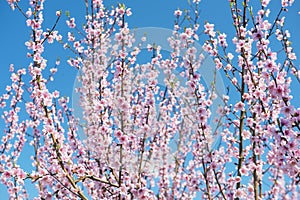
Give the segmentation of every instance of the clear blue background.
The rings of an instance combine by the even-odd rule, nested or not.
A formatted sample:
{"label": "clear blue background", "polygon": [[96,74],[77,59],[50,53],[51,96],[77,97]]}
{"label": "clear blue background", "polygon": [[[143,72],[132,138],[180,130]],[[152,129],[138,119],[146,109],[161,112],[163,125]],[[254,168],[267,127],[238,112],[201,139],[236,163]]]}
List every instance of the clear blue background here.
{"label": "clear blue background", "polygon": [[[30,29],[26,26],[25,19],[18,10],[12,11],[4,0],[0,2],[0,45],[0,95],[4,92],[6,85],[10,83],[9,65],[13,63],[16,68],[26,68],[31,61],[31,59],[26,58],[27,49],[24,44],[29,39]],[[127,0],[123,1],[105,1],[105,5],[116,5],[117,2],[124,2],[127,6],[132,8],[133,15],[127,19],[131,27],[159,27],[172,29],[174,20],[174,10],[178,8],[183,9],[188,7],[187,1],[183,0]],[[55,83],[49,86],[59,89],[62,95],[71,96],[74,82],[77,71],[71,67],[66,62],[67,57],[72,55],[72,53],[63,49],[62,45],[56,43],[53,45],[46,45],[44,58],[48,60],[48,67],[53,67],[57,58],[61,58],[61,64],[58,68],[58,72],[55,78]],[[57,28],[66,40],[66,34],[69,30],[65,22],[66,18],[64,14],[66,10],[69,10],[71,15],[76,18],[77,26],[83,24],[85,9],[83,0],[78,1],[72,0],[49,0],[45,2],[44,20],[43,28],[51,28],[56,19],[55,10],[63,10],[62,17]],[[200,25],[203,25],[204,20],[215,24],[216,30],[227,33],[232,36],[234,30],[231,24],[230,12],[229,5],[227,0],[204,0],[201,2]],[[286,27],[290,32],[292,36],[293,46],[297,55],[300,56],[300,16],[298,13],[300,10],[300,1],[295,1],[294,5],[287,14],[286,23]],[[280,0],[273,0],[272,5],[271,16],[276,14],[280,8]],[[7,199],[6,191],[0,185],[0,199]],[[27,8],[28,0],[23,0],[20,4],[22,8]],[[22,165],[30,166],[29,158],[22,160]],[[294,91],[294,96],[295,100],[299,101],[299,91]],[[2,123],[0,123],[0,136],[2,133]],[[299,66],[299,60],[295,63]],[[232,41],[228,40],[229,46]]]}

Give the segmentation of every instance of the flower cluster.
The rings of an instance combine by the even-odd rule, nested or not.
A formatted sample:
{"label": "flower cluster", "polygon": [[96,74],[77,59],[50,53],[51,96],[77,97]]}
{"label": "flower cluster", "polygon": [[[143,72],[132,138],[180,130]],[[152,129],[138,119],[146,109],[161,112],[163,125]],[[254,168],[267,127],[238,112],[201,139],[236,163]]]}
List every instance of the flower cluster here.
{"label": "flower cluster", "polygon": [[[86,22],[82,29],[76,25],[74,18],[68,13],[66,23],[71,30],[66,36],[66,42],[62,45],[76,54],[66,62],[80,71],[78,92],[83,116],[82,123],[76,118],[69,106],[69,97],[60,97],[60,91],[49,88],[48,83],[57,71],[57,67],[48,69],[47,61],[44,57],[45,43],[62,42],[62,37],[55,28],[61,16],[61,11],[53,13],[57,20],[51,29],[43,29],[44,0],[30,0],[30,6],[24,14],[27,26],[31,31],[30,39],[25,43],[31,62],[26,69],[17,69],[11,64],[11,83],[0,97],[0,105],[4,127],[0,147],[0,180],[7,188],[10,199],[28,199],[32,195],[26,190],[29,179],[37,188],[37,199],[195,199],[299,199],[300,165],[299,135],[300,129],[300,108],[294,105],[291,86],[292,80],[299,80],[299,71],[295,65],[296,55],[291,45],[289,32],[284,29],[284,12],[293,4],[293,0],[282,0],[280,10],[275,20],[270,19],[270,0],[262,0],[259,10],[250,9],[250,1],[245,1],[240,5],[234,0],[229,1],[235,32],[231,42],[228,35],[217,31],[214,24],[206,22],[202,31],[199,22],[199,0],[190,1],[191,11],[174,10],[175,21],[173,33],[168,39],[171,50],[168,56],[162,55],[160,44],[146,44],[150,58],[147,63],[140,63],[139,56],[143,50],[141,44],[136,45],[136,41],[147,42],[147,37],[137,38],[127,22],[127,18],[133,14],[123,3],[108,10],[101,0],[86,1]],[[200,71],[207,56],[211,56],[216,69],[225,75],[229,94],[218,94],[215,81],[205,88]],[[200,38],[200,30],[208,37],[203,46],[204,53],[195,47]],[[218,118],[212,120],[215,98],[220,98],[223,103],[217,109]],[[20,161],[22,156],[31,158],[32,164],[29,171]],[[19,6],[18,1],[7,1],[12,8]],[[32,155],[27,156],[25,148],[32,148]],[[81,129],[86,139],[81,141],[79,136]],[[50,79],[44,78],[50,70]]]}

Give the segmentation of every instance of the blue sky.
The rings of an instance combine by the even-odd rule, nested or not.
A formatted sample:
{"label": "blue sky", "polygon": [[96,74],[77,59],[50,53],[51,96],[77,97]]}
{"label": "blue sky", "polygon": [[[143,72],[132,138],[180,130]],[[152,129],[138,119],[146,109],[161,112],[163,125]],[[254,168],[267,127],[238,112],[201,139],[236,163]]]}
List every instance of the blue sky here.
{"label": "blue sky", "polygon": [[[30,61],[26,56],[27,49],[24,44],[29,38],[30,31],[26,26],[24,18],[17,10],[11,11],[9,7],[5,1],[0,1],[0,22],[1,26],[0,39],[1,44],[0,65],[1,69],[0,78],[1,82],[0,87],[0,92],[2,92],[9,80],[9,64],[14,63],[16,67],[26,67]],[[132,8],[133,14],[128,20],[130,26],[139,28],[144,27],[159,27],[172,29],[174,20],[173,15],[174,10],[178,8],[183,9],[188,8],[187,1],[183,0],[141,0],[137,1],[133,0],[123,0],[127,6]],[[216,30],[229,33],[233,31],[231,18],[229,12],[229,6],[227,1],[211,0],[203,0],[201,4],[200,22],[203,23],[204,20],[214,23]],[[53,66],[58,57],[62,59],[62,63],[57,74],[57,81],[62,81],[67,82],[61,90],[67,95],[71,94],[72,83],[76,75],[76,70],[68,67],[64,60],[67,56],[71,56],[70,52],[66,52],[59,43],[51,46],[47,45],[45,57],[48,61],[48,66]],[[62,9],[64,14],[65,10],[69,10],[72,16],[76,17],[76,21],[79,25],[83,23],[84,5],[83,0],[76,3],[71,0],[66,0],[62,1],[56,0],[47,0],[45,4],[44,18],[45,18],[44,26],[50,28],[55,21],[55,11]],[[289,11],[287,15],[286,27],[290,30],[294,46],[296,53],[300,52],[300,22],[300,16],[298,13],[300,10],[300,1],[295,1],[294,6]],[[67,30],[64,20],[66,18],[62,18],[57,27],[64,36]],[[279,1],[275,1],[274,6],[275,9],[270,13],[275,15],[279,9]],[[120,1],[111,0],[113,1],[106,1],[105,5],[113,5]],[[27,6],[27,1],[21,1],[23,7]]]}
{"label": "blue sky", "polygon": [[[26,26],[24,18],[16,9],[13,13],[5,1],[0,1],[0,23],[1,27],[0,38],[1,45],[0,64],[1,69],[0,78],[1,78],[0,91],[3,91],[4,87],[8,81],[8,72],[9,64],[14,63],[16,67],[26,67],[31,60],[26,58],[26,54],[27,50],[24,44],[29,38],[30,31]],[[125,0],[124,3],[132,8],[133,14],[128,20],[130,26],[139,28],[144,27],[159,27],[172,29],[174,20],[173,15],[174,10],[178,8],[182,9],[189,8],[185,0],[149,0],[145,1]],[[227,1],[211,0],[203,0],[201,4],[200,22],[205,20],[215,24],[216,30],[229,33],[233,31],[229,10],[229,6]],[[51,26],[55,21],[54,15],[56,10],[62,9],[64,11],[69,10],[72,16],[75,16],[79,26],[83,21],[84,7],[83,0],[79,1],[75,4],[73,0],[66,0],[62,1],[56,0],[48,0],[45,4],[46,10],[44,11],[45,27],[51,28]],[[72,55],[68,52],[64,51],[60,44],[47,46],[45,56],[48,61],[49,66],[54,65],[56,58],[60,57],[62,60],[62,64],[59,69],[57,80],[63,77],[65,81],[72,82],[76,75],[76,70],[70,68],[64,61],[64,57]],[[294,6],[289,11],[287,16],[286,27],[291,31],[293,44],[297,55],[300,51],[300,16],[298,13],[300,10],[300,1],[295,1]],[[64,18],[59,22],[58,29],[64,34],[67,30],[65,25]],[[69,94],[70,88],[72,88],[72,84],[64,84],[61,91]],[[275,15],[279,9],[279,1],[275,1],[274,8],[271,13]],[[106,1],[105,5],[113,5],[120,1],[111,0],[113,1]],[[28,1],[21,1],[24,8]]]}
{"label": "blue sky", "polygon": [[[27,50],[24,44],[29,38],[30,30],[26,26],[25,19],[18,10],[12,11],[5,1],[0,1],[0,27],[1,25],[0,38],[1,47],[0,54],[0,93],[3,93],[6,85],[10,83],[8,67],[12,62],[18,68],[27,67],[31,60],[26,57]],[[174,19],[173,14],[174,10],[178,8],[183,9],[188,7],[187,1],[183,0],[130,0],[118,1],[112,0],[110,1],[105,1],[105,5],[116,5],[117,2],[124,2],[127,6],[132,8],[133,15],[128,20],[130,27],[142,28],[143,27],[156,27],[172,29]],[[56,59],[60,57],[61,61],[58,72],[55,78],[56,82],[50,86],[59,89],[62,95],[71,96],[74,82],[77,71],[66,64],[66,60],[68,56],[72,56],[72,53],[64,50],[60,44],[55,44],[50,46],[46,45],[44,57],[48,60],[48,66],[53,67]],[[228,1],[224,0],[202,0],[200,18],[201,26],[205,20],[215,24],[215,28],[221,32],[229,33],[231,36],[233,30]],[[55,10],[62,10],[64,14],[69,9],[71,16],[75,17],[78,25],[83,23],[85,9],[83,0],[79,1],[69,0],[48,0],[45,4],[44,16],[45,20],[44,27],[49,29],[55,21]],[[294,6],[288,11],[286,22],[286,27],[290,32],[292,36],[293,46],[297,55],[300,56],[300,16],[298,13],[300,10],[300,1],[295,1]],[[68,30],[65,23],[65,14],[57,25],[57,28],[65,38]],[[270,16],[275,15],[280,8],[280,0],[271,1],[273,9]],[[28,1],[22,0],[20,5],[26,9]],[[299,101],[299,92],[296,92],[294,98]],[[3,193],[3,187],[0,187],[0,194]],[[299,66],[299,60],[295,63]],[[0,131],[2,129],[0,122]]]}

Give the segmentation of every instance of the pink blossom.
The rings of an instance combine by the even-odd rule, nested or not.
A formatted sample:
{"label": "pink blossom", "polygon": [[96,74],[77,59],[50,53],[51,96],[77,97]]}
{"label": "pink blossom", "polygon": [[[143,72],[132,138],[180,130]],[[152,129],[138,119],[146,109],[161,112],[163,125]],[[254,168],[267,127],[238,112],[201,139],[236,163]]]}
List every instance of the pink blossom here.
{"label": "pink blossom", "polygon": [[75,28],[76,27],[75,20],[74,18],[70,18],[70,19],[66,21],[67,25],[71,28]]}
{"label": "pink blossom", "polygon": [[174,11],[174,15],[177,16],[181,16],[182,15],[182,11],[178,9]]}
{"label": "pink blossom", "polygon": [[267,7],[270,2],[270,0],[264,0],[260,3],[262,3],[262,6]]}
{"label": "pink blossom", "polygon": [[223,47],[227,47],[228,45],[226,39],[226,34],[223,33],[218,36],[218,40],[219,44]]}
{"label": "pink blossom", "polygon": [[240,198],[245,199],[246,198],[246,194],[244,190],[240,188],[236,190],[234,196],[236,198]]}
{"label": "pink blossom", "polygon": [[215,58],[214,61],[216,65],[216,67],[219,71],[221,69],[223,65],[221,61],[219,60],[221,59]]}
{"label": "pink blossom", "polygon": [[257,31],[252,34],[252,38],[256,41],[261,39],[263,36],[262,32],[261,31]]}
{"label": "pink blossom", "polygon": [[281,0],[281,3],[282,7],[292,6],[292,5],[294,2],[294,0]]}
{"label": "pink blossom", "polygon": [[56,90],[53,92],[53,96],[54,98],[58,98],[59,96],[59,91]]}
{"label": "pink blossom", "polygon": [[240,101],[240,103],[239,101],[236,105],[235,103],[234,110],[235,112],[239,111],[242,110],[240,111],[245,111],[245,104],[244,103]]}
{"label": "pink blossom", "polygon": [[214,30],[214,24],[206,23],[204,27],[205,27],[205,33],[212,37],[215,37],[216,34]]}
{"label": "pink blossom", "polygon": [[293,113],[294,109],[293,106],[286,106],[282,108],[281,111],[282,113],[288,117],[289,116]]}
{"label": "pink blossom", "polygon": [[56,11],[56,16],[60,17],[61,13],[61,11]]}
{"label": "pink blossom", "polygon": [[[63,93],[51,81],[55,79],[59,63],[48,56],[48,47],[62,40],[59,30],[61,25],[49,27],[54,29],[49,31],[43,21],[44,0],[38,1],[30,0],[30,9],[25,8],[26,24],[32,30],[27,43],[29,64],[26,70],[10,66],[11,83],[0,97],[1,116],[3,125],[0,147],[0,166],[1,180],[13,198],[25,199],[27,185],[32,183],[38,185],[36,199],[51,199],[53,195],[58,199],[109,199],[113,198],[134,199],[222,199],[227,198],[252,199],[261,185],[264,194],[257,198],[297,199],[298,184],[296,185],[299,168],[297,161],[300,155],[298,133],[300,118],[300,109],[293,103],[292,82],[299,73],[294,62],[297,53],[292,46],[290,32],[286,31],[284,22],[287,9],[283,7],[276,22],[269,20],[269,0],[261,0],[261,7],[252,6],[250,0],[241,5],[229,0],[233,25],[232,32],[222,33],[222,26],[201,22],[199,0],[189,1],[191,10],[185,12],[178,10],[174,11],[175,25],[171,36],[166,40],[171,48],[169,54],[162,53],[163,47],[149,40],[147,47],[150,56],[146,64],[142,64],[139,56],[147,37],[135,38],[134,24],[129,24],[128,17],[133,13],[123,3],[109,8],[100,0],[87,1],[87,15],[84,19],[84,26],[76,27],[75,19],[68,16],[67,25],[76,31],[67,33],[67,43],[62,46],[75,54],[67,58],[70,65],[80,69],[80,86],[77,90],[80,97],[79,102],[82,109],[82,119],[77,119],[67,97],[60,97]],[[23,170],[19,165],[26,148],[32,148],[32,172]],[[220,72],[227,91],[220,90],[218,72],[206,73],[205,65],[211,61]],[[282,1],[282,6],[290,6],[294,1]],[[272,187],[265,188],[265,179]],[[56,11],[57,18],[61,17],[61,11]],[[82,132],[85,136],[84,141],[79,137]],[[8,1],[12,7],[17,1]],[[198,46],[198,39],[204,42]]]}

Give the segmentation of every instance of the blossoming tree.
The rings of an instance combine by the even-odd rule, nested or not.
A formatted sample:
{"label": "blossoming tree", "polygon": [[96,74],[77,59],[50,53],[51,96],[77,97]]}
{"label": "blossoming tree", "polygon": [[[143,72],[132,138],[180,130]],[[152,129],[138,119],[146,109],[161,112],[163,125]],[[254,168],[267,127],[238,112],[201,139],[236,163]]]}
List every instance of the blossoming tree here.
{"label": "blossoming tree", "polygon": [[[82,28],[77,26],[73,17],[67,14],[70,31],[65,40],[55,28],[62,14],[56,13],[57,20],[51,29],[42,29],[44,0],[30,0],[28,9],[21,8],[18,0],[8,0],[9,5],[23,14],[31,33],[26,45],[29,50],[27,55],[32,61],[26,69],[16,69],[11,65],[11,85],[6,86],[6,91],[0,98],[0,105],[5,127],[1,127],[0,164],[1,182],[6,186],[10,199],[27,199],[32,195],[27,188],[31,183],[35,185],[37,199],[191,199],[195,198],[210,199],[298,199],[300,176],[300,109],[291,103],[293,97],[290,85],[292,80],[298,82],[300,74],[294,62],[296,57],[290,42],[290,34],[284,27],[284,15],[293,4],[293,0],[282,0],[280,10],[275,20],[269,17],[269,0],[263,0],[259,3],[248,0],[230,0],[228,4],[233,22],[234,37],[227,42],[227,34],[215,31],[213,24],[200,22],[199,16],[200,0],[188,1],[191,11],[176,10],[173,34],[168,40],[172,50],[168,56],[162,55],[160,46],[148,43],[148,50],[152,53],[147,64],[138,63],[142,43],[147,43],[147,37],[135,38],[135,32],[125,20],[133,13],[122,3],[110,9],[106,8],[101,0],[86,0],[86,22]],[[60,97],[59,88],[51,92],[48,86],[58,68],[49,68],[43,55],[45,42],[52,44],[55,40],[74,53],[74,57],[69,59],[68,63],[79,70],[81,87],[77,88],[83,113],[84,124],[79,123],[69,106],[69,97]],[[209,87],[204,87],[199,71],[206,53],[197,51],[195,44],[200,36],[204,39],[203,50],[213,58],[216,70],[222,73],[228,88],[227,94],[218,94],[213,81]],[[26,145],[33,149],[32,161],[33,165],[32,171],[26,171],[19,160]],[[218,96],[223,101],[218,110],[218,117],[213,120],[211,107]],[[78,135],[82,127],[86,140],[81,140]],[[213,145],[214,138],[219,136],[221,141]],[[162,73],[164,85],[158,84]],[[174,75],[179,72],[181,79]]]}

